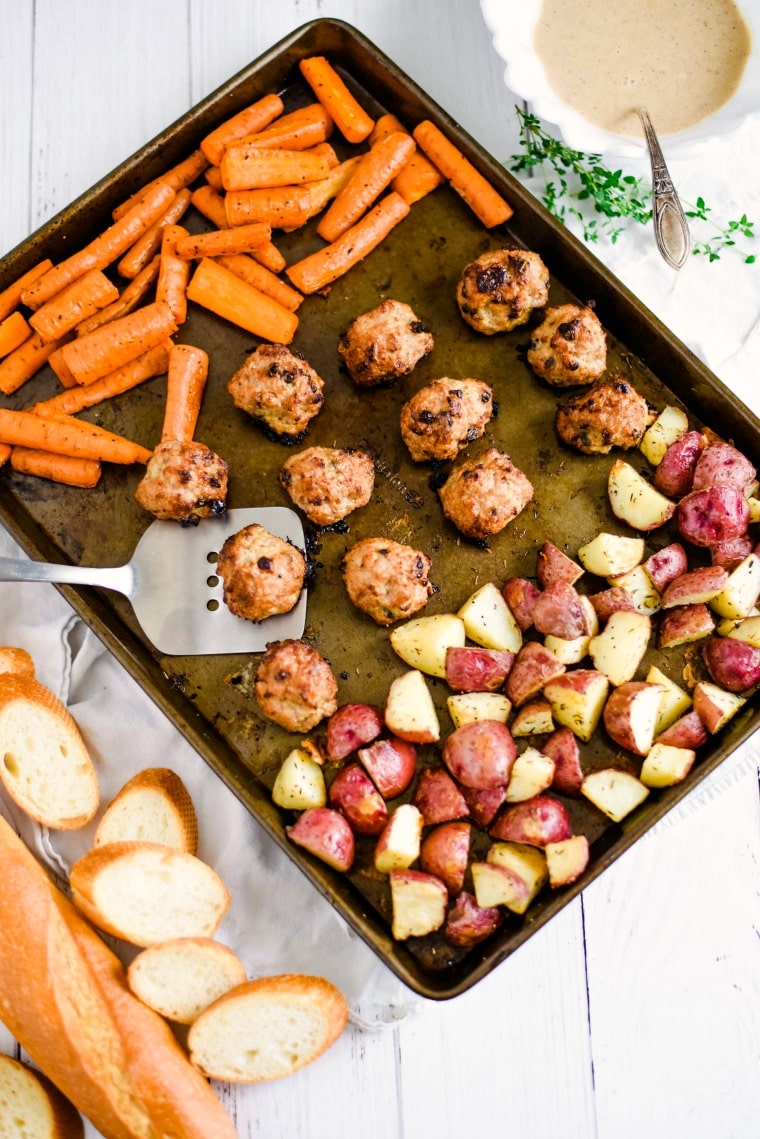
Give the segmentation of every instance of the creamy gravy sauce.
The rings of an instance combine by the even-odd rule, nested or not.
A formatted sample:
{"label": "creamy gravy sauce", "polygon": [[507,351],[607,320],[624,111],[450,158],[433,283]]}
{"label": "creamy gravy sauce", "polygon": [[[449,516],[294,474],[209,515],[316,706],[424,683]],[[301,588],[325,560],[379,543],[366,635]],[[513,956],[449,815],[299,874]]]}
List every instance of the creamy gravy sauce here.
{"label": "creamy gravy sauce", "polygon": [[685,129],[714,112],[732,95],[739,82],[750,50],[750,33],[733,0],[543,0],[534,42],[550,83],[558,95],[590,122],[618,134],[641,135],[641,129],[634,107],[642,105],[648,108],[658,134],[668,134]]}

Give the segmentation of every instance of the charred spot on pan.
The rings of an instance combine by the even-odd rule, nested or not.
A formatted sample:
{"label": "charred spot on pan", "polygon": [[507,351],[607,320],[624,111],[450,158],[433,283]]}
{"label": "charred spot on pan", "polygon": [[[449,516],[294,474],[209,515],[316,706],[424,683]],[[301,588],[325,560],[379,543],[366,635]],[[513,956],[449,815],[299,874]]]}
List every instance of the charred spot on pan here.
{"label": "charred spot on pan", "polygon": [[449,472],[448,466],[439,465],[434,468],[431,474],[428,483],[431,490],[438,491],[444,484],[447,480]]}

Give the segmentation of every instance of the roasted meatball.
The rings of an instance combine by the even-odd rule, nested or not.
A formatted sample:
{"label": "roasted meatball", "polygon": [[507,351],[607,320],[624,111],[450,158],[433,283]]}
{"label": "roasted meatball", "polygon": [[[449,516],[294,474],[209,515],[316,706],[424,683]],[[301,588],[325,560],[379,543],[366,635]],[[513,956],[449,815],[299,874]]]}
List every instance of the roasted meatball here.
{"label": "roasted meatball", "polygon": [[614,446],[629,450],[638,444],[653,417],[647,402],[622,375],[616,375],[605,381],[600,381],[559,407],[555,417],[556,430],[561,440],[568,445],[586,454],[607,454]]}
{"label": "roasted meatball", "polygon": [[267,650],[257,670],[254,682],[254,691],[261,711],[269,719],[291,732],[308,732],[336,710],[338,686],[329,664],[317,651],[302,641],[287,640],[267,645]]}
{"label": "roasted meatball", "polygon": [[354,605],[380,625],[386,626],[402,618],[412,615],[423,607],[434,590],[428,579],[431,561],[424,553],[394,541],[381,538],[369,538],[358,541],[346,554],[342,566],[343,579],[350,599]]}
{"label": "roasted meatball", "polygon": [[355,384],[360,387],[371,387],[397,379],[410,373],[419,361],[433,350],[433,337],[408,304],[387,298],[376,308],[355,318],[339,339],[338,352]]}
{"label": "roasted meatball", "polygon": [[324,400],[322,379],[310,366],[301,354],[293,352],[282,344],[267,343],[259,346],[251,353],[246,362],[231,378],[227,386],[236,406],[263,423],[277,435],[295,437],[300,436],[321,408]]}
{"label": "roasted meatball", "polygon": [[466,460],[454,469],[438,491],[445,516],[466,536],[479,540],[485,540],[498,533],[523,510],[533,497],[533,486],[523,472],[515,466],[508,455],[492,447],[479,456]]}
{"label": "roasted meatball", "polygon": [[297,507],[303,511],[311,522],[320,527],[332,525],[369,501],[374,487],[374,464],[372,458],[365,452],[348,448],[342,449],[312,447],[294,455],[286,461],[279,474],[279,481]]}
{"label": "roasted meatball", "polygon": [[225,603],[232,613],[239,617],[258,622],[277,614],[287,613],[296,605],[303,587],[306,565],[303,555],[291,544],[270,533],[259,524],[250,524],[226,539],[219,553],[216,570],[223,583],[223,594]]}
{"label": "roasted meatball", "polygon": [[228,475],[227,463],[203,443],[169,440],[158,445],[149,460],[143,477],[136,490],[135,497],[140,506],[160,519],[175,520],[185,524],[197,524],[200,518],[224,514],[226,510]]}
{"label": "roasted meatball", "polygon": [[546,305],[548,300],[549,272],[538,254],[526,251],[502,249],[485,253],[465,267],[456,290],[456,299],[461,315],[475,330],[489,335],[510,330],[526,323],[534,309]]}
{"label": "roasted meatball", "polygon": [[420,462],[428,460],[445,461],[454,459],[463,447],[481,437],[493,414],[493,392],[487,384],[477,379],[454,380],[444,377],[429,384],[416,393],[401,409],[401,433],[413,460]]}
{"label": "roasted meatball", "polygon": [[565,304],[546,309],[542,323],[533,331],[527,359],[535,374],[553,386],[560,387],[591,383],[600,378],[606,367],[606,334],[597,316],[591,308]]}

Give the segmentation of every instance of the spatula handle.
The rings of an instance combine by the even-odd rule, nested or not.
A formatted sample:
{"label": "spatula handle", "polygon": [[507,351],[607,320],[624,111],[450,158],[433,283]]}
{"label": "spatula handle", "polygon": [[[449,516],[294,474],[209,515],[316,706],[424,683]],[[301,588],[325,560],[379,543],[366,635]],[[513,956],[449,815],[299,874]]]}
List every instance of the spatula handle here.
{"label": "spatula handle", "polygon": [[132,574],[130,566],[100,568],[94,567],[85,567],[0,557],[0,581],[40,581],[81,585],[90,585],[115,590],[129,596],[132,584]]}

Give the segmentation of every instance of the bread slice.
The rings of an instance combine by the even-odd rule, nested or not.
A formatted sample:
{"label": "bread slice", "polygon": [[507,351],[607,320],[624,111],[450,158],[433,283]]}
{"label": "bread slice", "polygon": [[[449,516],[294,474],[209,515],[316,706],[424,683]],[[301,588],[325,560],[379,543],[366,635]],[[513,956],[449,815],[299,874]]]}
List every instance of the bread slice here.
{"label": "bread slice", "polygon": [[41,1073],[4,1054],[0,1054],[0,1138],[5,1139],[83,1139],[84,1127],[82,1118],[71,1102]]}
{"label": "bread slice", "polygon": [[94,838],[94,847],[117,841],[150,841],[192,854],[196,854],[198,838],[197,817],[191,797],[180,777],[169,768],[153,767],[139,772],[125,784],[106,809],[97,827]]}
{"label": "bread slice", "polygon": [[14,646],[0,646],[0,673],[9,672],[34,678],[36,674],[34,662],[31,656],[25,649]]}
{"label": "bread slice", "polygon": [[154,945],[141,951],[132,961],[127,972],[128,984],[137,997],[161,1015],[177,1023],[190,1024],[211,1004],[232,989],[244,983],[246,979],[245,968],[235,953],[226,946],[210,938],[181,938]]}
{"label": "bread slice", "polygon": [[94,817],[99,803],[99,789],[96,771],[75,721],[66,708],[51,691],[30,676],[7,672],[0,674],[0,777],[13,801],[37,822],[55,829],[75,829],[84,825]]}
{"label": "bread slice", "polygon": [[275,1079],[291,1074],[318,1058],[342,1033],[348,1018],[348,1005],[341,992],[323,977],[294,974],[285,974],[246,982],[219,999],[201,1014],[189,1029],[188,1046],[191,1061],[208,1077],[234,1082],[250,1083]]}
{"label": "bread slice", "polygon": [[73,901],[91,922],[102,930],[135,945],[144,947],[180,937],[212,937],[230,905],[230,894],[220,877],[211,867],[193,855],[154,843],[132,841],[111,843],[91,850],[71,866],[70,881]]}

